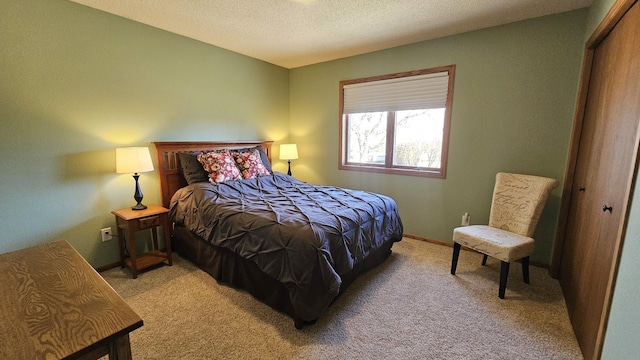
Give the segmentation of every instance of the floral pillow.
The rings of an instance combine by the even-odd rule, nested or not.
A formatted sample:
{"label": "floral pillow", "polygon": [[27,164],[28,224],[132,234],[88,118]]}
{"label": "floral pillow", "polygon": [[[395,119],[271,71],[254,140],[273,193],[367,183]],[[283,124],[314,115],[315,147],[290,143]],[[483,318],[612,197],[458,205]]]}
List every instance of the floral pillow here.
{"label": "floral pillow", "polygon": [[261,156],[258,150],[251,150],[253,151],[239,152],[232,152],[237,167],[240,171],[243,179],[253,179],[259,176],[270,175],[270,172],[266,168],[263,163]]}
{"label": "floral pillow", "polygon": [[211,152],[199,154],[197,157],[198,161],[202,164],[204,168],[209,174],[209,181],[213,184],[230,180],[235,180],[242,179],[242,175],[236,166],[233,158],[227,150],[222,152]]}

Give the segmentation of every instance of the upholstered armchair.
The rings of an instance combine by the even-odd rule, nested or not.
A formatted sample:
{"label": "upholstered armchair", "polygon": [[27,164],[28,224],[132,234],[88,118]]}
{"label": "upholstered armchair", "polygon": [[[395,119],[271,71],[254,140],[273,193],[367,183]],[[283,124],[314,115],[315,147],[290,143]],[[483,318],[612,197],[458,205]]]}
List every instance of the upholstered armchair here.
{"label": "upholstered armchair", "polygon": [[533,252],[535,243],[532,237],[541,214],[550,192],[558,185],[558,181],[554,179],[536,176],[507,173],[497,173],[491,207],[489,224],[458,227],[454,229],[453,236],[454,247],[450,274],[455,275],[461,245],[484,254],[482,265],[486,265],[488,256],[499,259],[501,263],[499,297],[504,299],[510,263],[521,259],[524,282],[529,284],[529,256]]}

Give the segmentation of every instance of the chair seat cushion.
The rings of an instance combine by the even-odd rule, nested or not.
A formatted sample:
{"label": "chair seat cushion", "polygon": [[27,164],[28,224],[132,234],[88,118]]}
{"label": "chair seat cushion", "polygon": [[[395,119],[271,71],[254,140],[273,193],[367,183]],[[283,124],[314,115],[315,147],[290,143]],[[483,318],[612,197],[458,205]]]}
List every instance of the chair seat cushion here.
{"label": "chair seat cushion", "polygon": [[502,261],[509,262],[529,256],[533,251],[535,243],[533,238],[528,237],[500,229],[484,225],[474,225],[455,228],[453,234],[453,241],[457,243]]}

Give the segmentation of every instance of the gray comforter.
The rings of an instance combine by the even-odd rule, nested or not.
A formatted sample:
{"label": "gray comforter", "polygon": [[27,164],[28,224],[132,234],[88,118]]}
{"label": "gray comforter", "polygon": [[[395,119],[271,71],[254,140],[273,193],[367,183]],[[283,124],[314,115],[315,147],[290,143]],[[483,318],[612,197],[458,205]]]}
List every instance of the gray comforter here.
{"label": "gray comforter", "polygon": [[[304,320],[315,320],[339,293],[341,282],[341,274],[347,274],[358,263],[388,242],[401,241],[403,229],[395,201],[389,197],[373,193],[327,186],[321,186],[304,183],[284,174],[276,173],[271,176],[266,176],[251,180],[230,181],[214,185],[207,183],[196,183],[185,187],[176,192],[171,201],[171,214],[173,221],[186,227],[213,245],[228,249],[245,258],[254,261],[262,271],[285,285],[296,313]],[[313,286],[323,286],[323,295],[318,299],[316,291],[313,299],[308,299],[309,289]],[[312,273],[319,270],[322,284],[313,284]]]}

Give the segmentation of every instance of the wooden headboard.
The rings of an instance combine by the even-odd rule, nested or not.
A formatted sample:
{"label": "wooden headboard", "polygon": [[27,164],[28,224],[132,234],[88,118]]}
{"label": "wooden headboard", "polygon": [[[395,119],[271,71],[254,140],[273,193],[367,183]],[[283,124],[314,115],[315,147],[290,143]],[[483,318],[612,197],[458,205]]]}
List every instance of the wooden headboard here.
{"label": "wooden headboard", "polygon": [[179,158],[177,154],[181,152],[203,151],[207,151],[223,149],[238,149],[262,146],[271,163],[271,147],[274,141],[224,141],[222,142],[153,142],[156,148],[157,157],[162,199],[162,205],[169,209],[171,197],[177,190],[187,185],[187,183],[180,170]]}

